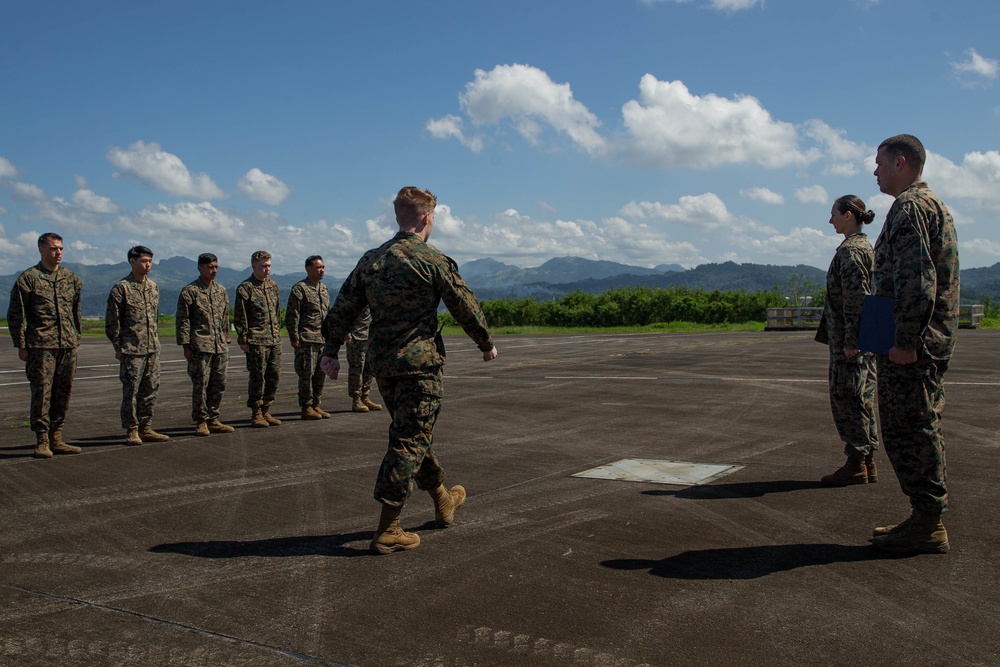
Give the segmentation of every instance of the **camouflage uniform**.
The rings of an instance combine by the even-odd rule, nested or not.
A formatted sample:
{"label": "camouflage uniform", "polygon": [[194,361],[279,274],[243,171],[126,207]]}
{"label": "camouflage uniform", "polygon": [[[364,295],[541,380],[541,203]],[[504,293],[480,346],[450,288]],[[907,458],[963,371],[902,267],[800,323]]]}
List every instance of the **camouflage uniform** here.
{"label": "camouflage uniform", "polygon": [[229,355],[228,348],[230,341],[229,301],[226,289],[215,280],[208,286],[199,278],[183,288],[178,298],[176,318],[176,341],[178,345],[189,345],[194,354],[194,359],[188,361],[187,371],[193,382],[192,405],[192,419],[196,422],[218,419],[220,406],[226,386],[226,376]]}
{"label": "camouflage uniform", "polygon": [[918,362],[910,365],[895,365],[886,355],[878,355],[878,387],[879,413],[884,444],[903,491],[909,496],[913,509],[924,514],[940,515],[947,507],[945,451],[940,425],[944,401],[942,378],[948,367],[956,340],[959,306],[959,260],[957,239],[951,214],[924,182],[916,182],[899,194],[889,211],[881,234],[875,246],[875,294],[895,298],[895,345],[900,348],[918,350]]}
{"label": "camouflage uniform", "polygon": [[369,353],[381,395],[391,415],[388,449],[381,464],[374,490],[375,499],[389,506],[402,507],[410,495],[414,480],[420,490],[431,490],[443,483],[445,474],[432,448],[432,431],[443,397],[442,368],[445,362],[443,342],[437,331],[437,309],[441,299],[481,351],[491,351],[493,343],[482,312],[473,294],[459,274],[455,262],[411,232],[399,232],[394,238],[363,256],[344,284],[334,305],[323,324],[326,342],[323,355],[335,357],[345,337],[366,305],[371,307],[372,318]]}
{"label": "camouflage uniform", "polygon": [[347,343],[347,356],[349,368],[348,379],[348,394],[353,398],[367,397],[369,395],[374,377],[374,372],[371,364],[365,362],[369,346],[369,331],[372,319],[370,308],[366,307],[355,322]]}
{"label": "camouflage uniform", "polygon": [[320,406],[326,376],[320,367],[324,340],[321,330],[323,320],[330,308],[330,299],[327,287],[321,282],[314,285],[307,279],[303,279],[292,287],[286,306],[285,325],[291,343],[299,342],[299,347],[295,349],[295,370],[298,377],[298,400],[300,407]]}
{"label": "camouflage uniform", "polygon": [[251,275],[237,287],[234,320],[239,345],[249,345],[249,350],[246,354],[246,365],[249,375],[247,406],[267,408],[273,403],[280,377],[281,352],[280,335],[280,298],[278,285],[269,278],[259,280]]}
{"label": "camouflage uniform", "polygon": [[148,277],[138,282],[131,273],[114,285],[109,294],[105,318],[105,331],[117,354],[121,352],[120,379],[122,383],[121,425],[126,430],[150,423],[158,393],[160,374],[160,346],[158,337],[159,293],[158,286]]}
{"label": "camouflage uniform", "polygon": [[58,431],[64,423],[76,367],[81,328],[80,311],[82,283],[75,274],[61,266],[54,271],[47,271],[41,263],[20,274],[11,291],[9,308],[7,315],[9,331],[15,348],[27,348],[29,356],[26,366],[26,375],[31,388],[30,413],[31,429],[36,432]]}
{"label": "camouflage uniform", "polygon": [[829,374],[830,401],[834,420],[848,456],[866,456],[878,450],[878,428],[875,411],[875,401],[877,389],[875,363],[872,354],[861,353],[852,359],[846,359],[843,349],[856,349],[864,297],[870,291],[874,254],[865,234],[857,233],[845,239],[838,248],[827,272],[826,303],[823,318],[826,330],[817,334],[817,339],[828,342],[830,351]]}

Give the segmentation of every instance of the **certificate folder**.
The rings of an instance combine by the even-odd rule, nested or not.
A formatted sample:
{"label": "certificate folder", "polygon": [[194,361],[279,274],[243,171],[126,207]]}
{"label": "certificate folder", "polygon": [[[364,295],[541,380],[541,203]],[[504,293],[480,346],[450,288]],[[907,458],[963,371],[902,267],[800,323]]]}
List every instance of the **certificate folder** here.
{"label": "certificate folder", "polygon": [[894,345],[895,337],[895,324],[893,313],[896,302],[895,298],[872,295],[865,295],[858,340],[858,348],[863,351],[886,355]]}

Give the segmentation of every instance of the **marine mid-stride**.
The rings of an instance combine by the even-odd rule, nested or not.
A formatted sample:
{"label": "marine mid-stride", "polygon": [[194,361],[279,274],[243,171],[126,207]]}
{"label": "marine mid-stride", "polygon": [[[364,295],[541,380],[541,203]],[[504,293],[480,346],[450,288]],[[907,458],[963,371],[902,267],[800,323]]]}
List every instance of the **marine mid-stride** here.
{"label": "marine mid-stride", "polygon": [[437,308],[441,300],[482,352],[484,361],[495,360],[497,353],[479,303],[459,274],[455,262],[427,243],[433,227],[436,198],[429,191],[405,186],[393,201],[399,232],[389,241],[364,255],[345,282],[323,325],[326,344],[321,366],[335,380],[341,367],[336,355],[357,318],[367,305],[372,313],[369,354],[380,393],[391,416],[388,447],[377,476],[373,497],[382,504],[379,526],[369,548],[375,553],[384,554],[418,547],[420,536],[403,531],[399,523],[400,513],[410,494],[414,482],[434,499],[436,524],[444,528],[452,523],[456,509],[465,502],[466,490],[457,485],[448,490],[444,485],[445,474],[432,448],[433,429],[443,397],[442,368],[445,362],[444,344],[439,334]]}

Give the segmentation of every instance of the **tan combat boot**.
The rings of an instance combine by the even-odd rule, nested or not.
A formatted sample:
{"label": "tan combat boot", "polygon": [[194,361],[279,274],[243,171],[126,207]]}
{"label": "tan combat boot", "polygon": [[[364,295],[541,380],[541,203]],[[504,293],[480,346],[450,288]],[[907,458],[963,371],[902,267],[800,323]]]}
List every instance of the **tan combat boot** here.
{"label": "tan combat boot", "polygon": [[170,440],[170,436],[154,431],[150,422],[140,423],[139,427],[138,434],[142,442],[146,443],[151,442],[165,442]]}
{"label": "tan combat boot", "polygon": [[279,426],[282,422],[277,418],[273,416],[269,413],[269,406],[263,406],[261,409],[261,413],[268,426]]}
{"label": "tan combat boot", "polygon": [[876,537],[889,534],[905,528],[908,526],[912,519],[912,515],[898,524],[877,527],[873,529],[872,537]]}
{"label": "tan combat boot", "polygon": [[362,403],[371,411],[378,411],[382,410],[383,406],[372,401],[370,399],[368,395],[361,396]]}
{"label": "tan combat boot", "polygon": [[435,504],[435,521],[438,526],[444,528],[449,526],[453,523],[455,510],[462,506],[466,498],[466,492],[463,486],[458,485],[454,486],[449,490],[442,484],[429,492]]}
{"label": "tan combat boot", "polygon": [[867,472],[864,457],[855,455],[849,455],[845,464],[834,472],[821,478],[821,483],[825,486],[844,486],[856,484],[863,484],[867,483]]}
{"label": "tan combat boot", "polygon": [[304,420],[319,420],[323,418],[321,414],[315,409],[311,406],[303,406],[301,413],[301,418]]}
{"label": "tan combat boot", "polygon": [[263,415],[261,407],[258,406],[253,408],[250,424],[253,428],[267,428],[269,424]]}
{"label": "tan combat boot", "polygon": [[36,446],[32,455],[36,458],[48,459],[54,457],[50,447],[48,431],[36,431]]}
{"label": "tan combat boot", "polygon": [[868,483],[877,483],[878,479],[878,473],[876,464],[873,453],[866,455],[864,460],[867,474],[867,479]]}
{"label": "tan combat boot", "polygon": [[140,437],[137,427],[132,427],[127,430],[127,434],[125,439],[124,444],[128,446],[135,446],[143,444],[143,442]]}
{"label": "tan combat boot", "polygon": [[365,404],[360,396],[353,397],[352,406],[352,411],[361,413],[365,413],[369,412],[369,408]]}
{"label": "tan combat boot", "polygon": [[329,419],[332,415],[330,413],[324,410],[318,405],[313,405],[312,408],[316,413],[320,415],[321,418],[325,419]]}
{"label": "tan combat boot", "polygon": [[207,421],[207,430],[211,433],[232,433],[235,429],[231,426],[220,422],[218,418],[214,418]]}
{"label": "tan combat boot", "polygon": [[195,435],[201,437],[206,437],[210,436],[210,432],[206,422],[204,421],[199,421],[196,426]]}
{"label": "tan combat boot", "polygon": [[943,554],[948,552],[950,547],[947,532],[941,520],[941,515],[927,514],[914,510],[909,521],[897,526],[887,534],[877,536],[873,538],[873,545],[879,550],[896,553],[934,553]]}
{"label": "tan combat boot", "polygon": [[399,525],[401,508],[383,504],[378,527],[375,535],[370,545],[370,551],[375,554],[388,554],[396,551],[413,549],[419,546],[420,539],[417,534],[405,532]]}
{"label": "tan combat boot", "polygon": [[62,438],[60,429],[50,430],[49,439],[51,451],[55,454],[74,454],[79,453],[83,450],[80,447],[71,445],[65,442]]}

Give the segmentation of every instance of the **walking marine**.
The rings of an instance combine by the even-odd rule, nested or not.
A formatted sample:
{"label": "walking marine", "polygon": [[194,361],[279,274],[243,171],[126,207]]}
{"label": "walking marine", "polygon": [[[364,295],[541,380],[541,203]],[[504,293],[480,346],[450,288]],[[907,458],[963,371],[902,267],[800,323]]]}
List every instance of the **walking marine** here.
{"label": "walking marine", "polygon": [[67,411],[76,367],[81,327],[81,300],[82,284],[79,278],[69,270],[60,266],[63,254],[63,240],[60,235],[50,232],[41,235],[38,240],[40,262],[19,275],[12,288],[7,316],[9,332],[20,360],[26,363],[26,374],[30,387],[30,425],[36,436],[35,458],[52,458],[53,454],[71,454],[80,452],[81,448],[65,443],[61,434]]}
{"label": "walking marine", "polygon": [[105,331],[114,348],[116,359],[120,362],[119,377],[122,383],[121,426],[126,432],[125,445],[139,445],[145,442],[163,442],[169,440],[169,436],[154,431],[151,423],[160,383],[160,346],[158,337],[159,291],[155,282],[147,276],[151,272],[153,252],[147,247],[137,244],[126,255],[132,271],[112,287],[108,297],[105,319]]}
{"label": "walking marine", "polygon": [[320,367],[324,341],[321,330],[323,320],[330,308],[330,297],[326,285],[322,283],[325,272],[325,266],[322,256],[312,255],[305,260],[306,278],[299,281],[291,289],[286,306],[285,325],[291,346],[294,350],[294,365],[298,380],[298,398],[302,419],[315,420],[330,417],[330,413],[321,408],[323,390],[326,376]]}
{"label": "walking marine", "polygon": [[183,288],[178,298],[176,317],[176,343],[182,346],[187,365],[187,371],[192,380],[192,419],[196,425],[195,435],[208,436],[212,433],[232,432],[234,428],[219,421],[221,401],[226,387],[226,374],[228,366],[230,335],[230,310],[227,290],[215,281],[218,271],[218,259],[214,254],[206,253],[198,257],[199,278]]}
{"label": "walking marine", "polygon": [[252,411],[251,426],[264,428],[281,425],[281,421],[270,414],[270,407],[274,401],[280,377],[281,347],[280,342],[280,298],[278,286],[269,276],[271,269],[271,254],[265,251],[256,251],[251,257],[252,274],[237,287],[234,317],[234,323],[240,347],[246,355],[246,367],[249,375],[247,405]]}
{"label": "walking marine", "polygon": [[369,351],[380,393],[391,416],[388,447],[375,482],[374,497],[382,506],[378,527],[369,549],[380,555],[419,546],[419,536],[400,528],[400,513],[414,486],[431,494],[435,507],[435,521],[440,528],[450,525],[466,496],[465,488],[457,485],[448,490],[444,485],[445,473],[433,449],[433,429],[443,398],[442,370],[446,354],[437,327],[437,309],[441,300],[483,353],[484,362],[496,358],[497,352],[476,298],[459,275],[455,262],[427,243],[433,227],[436,199],[430,192],[413,187],[403,187],[393,201],[399,232],[379,248],[366,252],[346,280],[322,327],[326,341],[322,366],[333,380],[341,371],[337,353],[353,325],[366,306],[371,308],[372,319]]}

